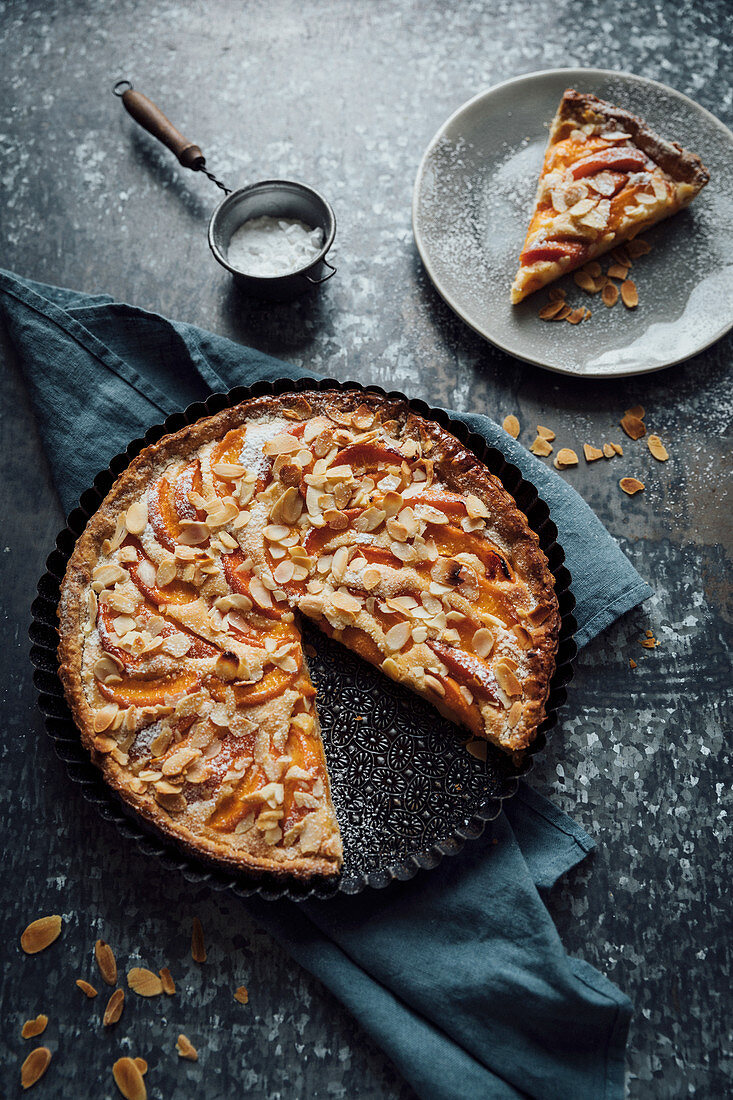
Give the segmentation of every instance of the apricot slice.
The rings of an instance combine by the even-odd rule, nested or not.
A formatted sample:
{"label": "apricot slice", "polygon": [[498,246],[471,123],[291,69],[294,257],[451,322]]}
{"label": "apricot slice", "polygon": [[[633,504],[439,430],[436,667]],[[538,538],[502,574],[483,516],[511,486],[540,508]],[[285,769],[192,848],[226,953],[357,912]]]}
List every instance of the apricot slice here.
{"label": "apricot slice", "polygon": [[449,516],[464,516],[466,512],[466,505],[463,498],[436,490],[434,491],[410,497],[407,502],[410,506],[423,505],[432,507]]}
{"label": "apricot slice", "polygon": [[288,688],[292,686],[299,675],[299,672],[288,673],[278,667],[272,667],[261,680],[253,684],[236,683],[233,685],[236,705],[242,707],[250,707],[262,704],[278,697]]}
{"label": "apricot slice", "polygon": [[454,675],[458,681],[470,689],[498,703],[499,698],[496,692],[496,680],[491,667],[474,655],[447,645],[439,640],[428,639],[427,644]]}
{"label": "apricot slice", "polygon": [[162,703],[165,696],[188,694],[200,685],[200,677],[192,672],[184,672],[171,678],[144,681],[126,680],[121,684],[108,685],[99,683],[98,687],[101,694],[110,701],[122,707],[147,707]]}
{"label": "apricot slice", "polygon": [[258,769],[251,769],[231,794],[222,799],[209,818],[206,824],[212,829],[223,832],[231,832],[237,824],[253,807],[247,800],[247,796],[255,792],[266,781],[262,772]]}
{"label": "apricot slice", "polygon": [[204,518],[204,514],[196,509],[189,499],[188,494],[193,491],[201,495],[202,483],[199,460],[197,460],[185,466],[176,479],[173,492],[175,508],[179,520],[194,520]]}
{"label": "apricot slice", "polygon": [[372,638],[363,631],[355,627],[347,627],[342,632],[340,638],[341,642],[363,659],[372,664],[378,666],[382,663],[384,656],[379,648]]}
{"label": "apricot slice", "polygon": [[474,703],[468,703],[461,692],[458,684],[453,678],[436,675],[436,677],[445,689],[445,694],[440,700],[441,706],[453,716],[456,722],[465,726],[477,736],[485,736],[485,730],[479,707]]}
{"label": "apricot slice", "polygon": [[[322,528],[311,528],[306,537],[303,544],[305,552],[309,555],[316,555],[331,540],[344,533],[342,531],[334,530],[327,526]],[[345,515],[348,517],[349,525],[363,511],[360,508],[346,509]]]}
{"label": "apricot slice", "polygon": [[573,178],[577,180],[607,170],[613,170],[619,172],[633,172],[643,170],[648,162],[644,154],[638,150],[622,148],[607,148],[595,152],[572,165],[570,169]]}
{"label": "apricot slice", "polygon": [[433,538],[441,555],[445,557],[454,557],[459,553],[473,554],[481,560],[485,567],[487,579],[512,580],[508,565],[502,555],[483,539],[474,536],[453,525],[432,525],[428,527],[429,536]]}
{"label": "apricot slice", "polygon": [[523,265],[529,266],[537,262],[553,262],[568,258],[576,264],[582,263],[587,253],[587,245],[572,241],[553,241],[537,247],[525,250],[521,253],[520,260]]}
{"label": "apricot slice", "polygon": [[124,545],[133,545],[138,554],[138,562],[124,563],[130,574],[132,581],[144,597],[152,604],[156,606],[171,604],[179,605],[190,603],[198,597],[198,593],[194,586],[181,581],[175,580],[162,588],[147,584],[140,578],[139,567],[143,560],[148,560],[136,540],[127,539]]}
{"label": "apricot slice", "polygon": [[405,458],[398,450],[378,444],[368,442],[351,444],[336,455],[333,465],[348,465],[356,469],[373,469],[382,464],[400,467]]}

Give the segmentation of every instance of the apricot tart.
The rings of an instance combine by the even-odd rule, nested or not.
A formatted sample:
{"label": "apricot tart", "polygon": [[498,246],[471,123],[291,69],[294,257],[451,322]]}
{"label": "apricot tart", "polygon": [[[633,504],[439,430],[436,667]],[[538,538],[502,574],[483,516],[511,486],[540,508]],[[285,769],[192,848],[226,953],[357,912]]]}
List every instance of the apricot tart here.
{"label": "apricot tart", "polygon": [[197,854],[234,866],[306,876],[338,873],[343,851],[320,735],[316,700],[296,617],[303,614],[364,659],[433,702],[445,716],[510,753],[527,748],[542,721],[554,665],[560,620],[552,575],[535,534],[501,483],[452,434],[412,412],[406,403],[371,393],[326,391],[253,399],[202,420],[146,448],[122,473],[79,539],[64,577],[59,606],[61,680],[84,744],[109,784],[144,818]]}
{"label": "apricot tart", "polygon": [[630,239],[689,204],[710,179],[699,157],[655,133],[639,118],[594,96],[566,90],[552,124],[534,209],[511,292],[511,301],[516,303],[543,286]]}

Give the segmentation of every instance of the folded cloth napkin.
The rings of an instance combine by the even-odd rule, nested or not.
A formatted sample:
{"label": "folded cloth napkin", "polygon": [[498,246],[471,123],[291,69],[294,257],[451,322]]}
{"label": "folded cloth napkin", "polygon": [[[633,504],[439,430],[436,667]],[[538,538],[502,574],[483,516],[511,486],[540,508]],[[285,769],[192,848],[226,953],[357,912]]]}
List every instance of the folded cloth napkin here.
{"label": "folded cloth napkin", "polygon": [[[593,842],[570,818],[523,784],[482,837],[433,871],[379,892],[299,904],[250,900],[246,907],[299,961],[337,995],[388,1055],[420,1096],[432,1100],[460,1098],[614,1098],[623,1096],[624,1050],[631,1009],[628,999],[590,965],[566,955],[540,895],[593,848]],[[205,331],[112,300],[41,285],[0,271],[0,316],[26,381],[59,495],[67,512],[110,459],[152,424],[208,394],[265,379],[314,375]],[[484,415],[453,413],[500,450],[535,484],[550,507],[572,576],[581,646],[651,593],[596,517],[573,490]]]}

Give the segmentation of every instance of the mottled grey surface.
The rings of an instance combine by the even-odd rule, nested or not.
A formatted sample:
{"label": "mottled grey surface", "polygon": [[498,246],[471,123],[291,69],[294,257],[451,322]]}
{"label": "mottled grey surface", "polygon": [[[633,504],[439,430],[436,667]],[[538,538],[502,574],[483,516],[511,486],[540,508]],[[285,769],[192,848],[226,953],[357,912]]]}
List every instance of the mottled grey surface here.
{"label": "mottled grey surface", "polygon": [[[476,91],[517,73],[563,65],[597,65],[639,72],[673,84],[731,124],[731,24],[728,4],[523,0],[465,4],[296,0],[250,3],[119,0],[0,4],[1,264],[30,277],[115,296],[207,327],[324,373],[387,385],[453,408],[519,414],[526,443],[536,422],[552,425],[562,446],[622,438],[616,422],[625,408],[640,401],[672,454],[666,466],[624,437],[625,457],[565,473],[624,546],[658,595],[582,653],[564,721],[537,764],[532,780],[598,839],[598,854],[554,891],[549,903],[568,949],[594,963],[629,993],[636,1007],[629,1048],[630,1097],[722,1097],[729,1092],[729,926],[723,891],[729,876],[729,749],[724,740],[728,664],[730,509],[721,484],[729,448],[731,338],[679,367],[635,381],[586,383],[550,375],[510,359],[476,337],[454,318],[427,282],[411,242],[410,203],[413,178],[424,147],[443,119]],[[254,927],[237,900],[188,887],[132,850],[83,802],[45,738],[34,704],[26,632],[34,586],[61,520],[18,375],[8,364],[2,386],[2,699],[4,956],[1,1051],[9,1095],[15,1095],[22,1020],[43,1010],[52,1018],[45,1037],[56,1055],[38,1096],[117,1096],[108,1068],[122,1050],[150,1061],[151,1097],[363,1097],[407,1100],[410,1091],[337,1003]],[[204,229],[218,192],[136,131],[108,89],[122,75],[150,94],[208,155],[210,167],[234,185],[270,175],[302,178],[330,197],[340,223],[334,255],[340,273],[318,296],[275,308],[242,300],[209,256]],[[101,998],[88,1003],[72,985],[77,976],[92,977],[91,944],[99,934],[115,945],[121,964],[170,965],[184,993],[172,1001],[130,999],[115,1033],[101,1034]],[[26,960],[15,945],[22,926],[37,914],[56,911],[69,918],[62,939],[45,954]],[[202,916],[212,950],[203,972],[189,960],[188,929],[194,912]],[[199,1064],[178,1062],[172,1045],[181,1029],[201,1048]],[[617,487],[623,473],[642,477],[647,491],[630,500]],[[250,987],[250,1006],[238,1006],[230,994],[240,981]],[[647,628],[662,642],[653,652],[637,644]]]}

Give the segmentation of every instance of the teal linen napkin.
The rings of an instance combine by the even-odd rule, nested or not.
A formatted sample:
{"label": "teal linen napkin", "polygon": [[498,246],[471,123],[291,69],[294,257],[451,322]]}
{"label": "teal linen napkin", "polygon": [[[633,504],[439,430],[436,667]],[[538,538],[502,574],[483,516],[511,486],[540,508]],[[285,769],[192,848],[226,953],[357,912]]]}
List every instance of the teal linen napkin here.
{"label": "teal linen napkin", "polygon": [[[431,872],[379,892],[306,903],[248,901],[247,908],[300,962],[336,994],[389,1056],[420,1096],[430,1100],[460,1098],[614,1098],[623,1096],[624,1048],[632,1009],[627,998],[595,969],[566,955],[540,894],[591,851],[594,843],[572,820],[522,783],[518,794],[481,838]],[[0,316],[25,378],[58,493],[68,513],[99,470],[152,424],[213,392],[277,377],[315,377],[311,373],[209,333],[100,296],[91,296],[31,282],[0,270]],[[451,413],[500,449],[536,485],[549,506],[572,575],[580,646],[652,593],[596,517],[572,489],[484,415]]]}

